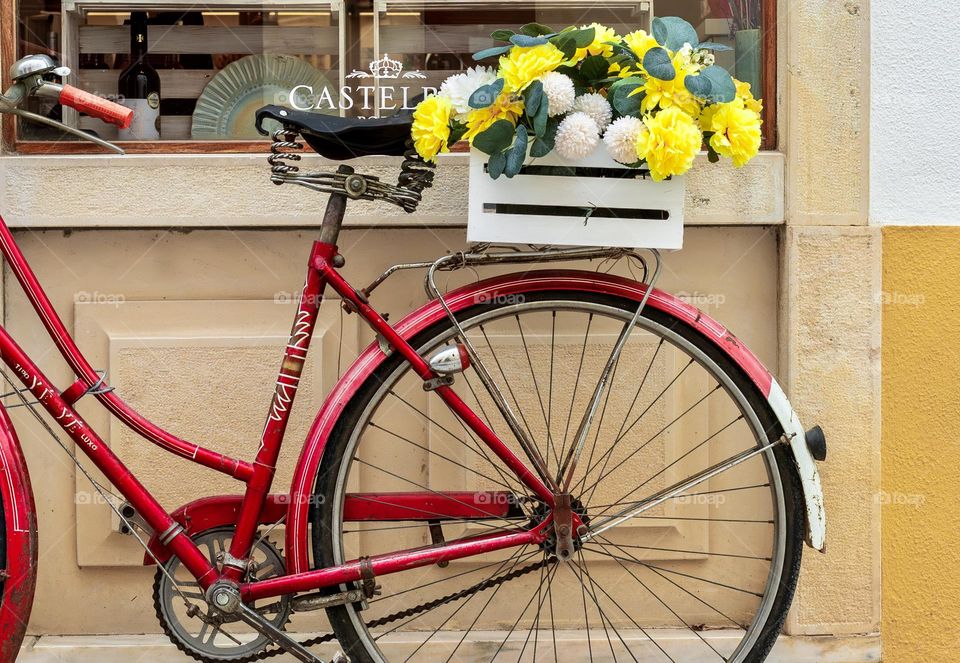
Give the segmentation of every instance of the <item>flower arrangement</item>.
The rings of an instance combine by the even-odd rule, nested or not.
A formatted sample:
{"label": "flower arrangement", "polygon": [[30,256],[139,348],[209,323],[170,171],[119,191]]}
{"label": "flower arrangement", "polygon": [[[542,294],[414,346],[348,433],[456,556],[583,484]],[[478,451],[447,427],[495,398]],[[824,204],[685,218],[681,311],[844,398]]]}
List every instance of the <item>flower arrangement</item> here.
{"label": "flower arrangement", "polygon": [[711,163],[727,157],[739,168],[755,156],[760,148],[762,102],[754,97],[749,85],[736,80],[724,69],[714,64],[714,52],[730,48],[716,43],[700,42],[694,27],[679,17],[655,18],[650,35],[641,29],[623,36],[600,24],[567,28],[558,32],[536,22],[525,25],[517,32],[499,29],[491,36],[504,44],[474,54],[478,63],[498,56],[498,67],[477,66],[445,79],[437,94],[429,96],[415,108],[412,135],[415,147],[422,158],[433,161],[461,138],[489,156],[488,171],[493,179],[518,175],[527,155],[542,157],[554,151],[570,161],[585,158],[602,144],[614,160],[630,167],[647,167],[656,181],[686,173],[705,144]]}

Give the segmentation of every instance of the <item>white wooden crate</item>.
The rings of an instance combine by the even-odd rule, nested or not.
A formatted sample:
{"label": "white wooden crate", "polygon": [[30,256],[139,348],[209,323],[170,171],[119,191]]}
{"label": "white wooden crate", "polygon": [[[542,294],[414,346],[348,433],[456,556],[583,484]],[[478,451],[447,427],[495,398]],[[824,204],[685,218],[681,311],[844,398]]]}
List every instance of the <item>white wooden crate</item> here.
{"label": "white wooden crate", "polygon": [[[678,177],[655,183],[644,170],[630,169],[612,160],[602,145],[587,158],[572,163],[553,153],[543,158],[529,158],[520,174],[512,178],[491,179],[485,168],[488,156],[476,150],[471,152],[467,241],[568,246],[597,246],[678,249],[682,247],[685,177]],[[540,167],[564,167],[564,174],[543,174]],[[587,210],[594,210],[588,219]]]}

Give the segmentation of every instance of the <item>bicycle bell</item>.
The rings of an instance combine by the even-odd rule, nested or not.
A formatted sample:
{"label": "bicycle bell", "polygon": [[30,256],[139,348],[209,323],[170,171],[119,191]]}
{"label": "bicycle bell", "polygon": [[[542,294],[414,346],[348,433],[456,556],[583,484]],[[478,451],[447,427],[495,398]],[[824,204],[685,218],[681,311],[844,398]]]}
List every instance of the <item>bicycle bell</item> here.
{"label": "bicycle bell", "polygon": [[51,73],[60,77],[68,76],[71,70],[66,66],[58,66],[51,56],[43,54],[33,54],[20,59],[11,66],[10,77],[16,83],[22,83],[27,94],[41,88],[44,82],[43,76]]}

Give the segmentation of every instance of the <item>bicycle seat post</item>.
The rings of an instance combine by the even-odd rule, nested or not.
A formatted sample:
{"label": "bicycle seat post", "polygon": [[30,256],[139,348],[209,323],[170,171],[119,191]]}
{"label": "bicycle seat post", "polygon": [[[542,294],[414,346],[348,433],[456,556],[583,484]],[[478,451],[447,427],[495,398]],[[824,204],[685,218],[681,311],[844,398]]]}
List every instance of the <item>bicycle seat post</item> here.
{"label": "bicycle seat post", "polygon": [[[319,241],[328,244],[336,244],[344,217],[348,198],[346,194],[342,193],[332,193],[329,198],[325,211],[321,227]],[[354,173],[354,169],[350,166],[346,165],[340,165],[338,169],[338,173],[344,175],[349,175]]]}

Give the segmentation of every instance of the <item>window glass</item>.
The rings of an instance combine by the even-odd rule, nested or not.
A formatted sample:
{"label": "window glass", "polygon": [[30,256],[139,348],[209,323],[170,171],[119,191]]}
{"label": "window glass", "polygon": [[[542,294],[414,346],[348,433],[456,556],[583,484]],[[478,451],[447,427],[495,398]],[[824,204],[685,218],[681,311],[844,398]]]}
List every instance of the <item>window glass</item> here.
{"label": "window glass", "polygon": [[[69,83],[158,115],[154,133],[142,126],[142,133],[122,135],[98,120],[81,116],[49,99],[31,99],[28,108],[112,140],[208,141],[258,139],[253,126],[253,112],[263,104],[275,104],[352,117],[374,117],[414,106],[418,95],[431,92],[449,75],[476,65],[471,54],[493,44],[489,33],[535,21],[555,28],[599,22],[620,34],[650,27],[653,13],[683,16],[697,28],[702,40],[723,44],[732,50],[717,53],[717,62],[751,85],[757,97],[763,95],[763,6],[774,0],[611,0],[604,2],[569,0],[518,0],[494,2],[471,0],[293,0],[280,11],[262,11],[262,2],[219,0],[204,4],[184,0],[182,11],[170,0],[152,7],[149,0],[19,0],[17,54],[48,53],[73,70]],[[49,127],[19,122],[20,140],[75,140]],[[160,90],[153,98],[149,73],[131,82],[130,65],[141,60],[155,75]],[[146,20],[146,56],[134,54],[138,20]],[[158,108],[151,110],[151,100],[159,98]]]}

